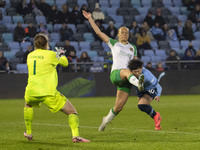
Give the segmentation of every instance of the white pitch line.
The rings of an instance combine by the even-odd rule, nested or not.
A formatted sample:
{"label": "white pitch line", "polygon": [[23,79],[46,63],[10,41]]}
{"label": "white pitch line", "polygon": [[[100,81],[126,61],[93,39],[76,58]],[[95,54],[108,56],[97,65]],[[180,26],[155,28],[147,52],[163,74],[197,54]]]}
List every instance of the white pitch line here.
{"label": "white pitch line", "polygon": [[[184,132],[167,131],[162,131],[148,130],[138,129],[134,129],[130,131],[137,132],[144,132],[155,133],[170,134],[179,134],[194,135],[198,135],[199,137],[200,133]],[[69,127],[69,125],[60,124],[56,124],[40,123],[33,123],[33,125],[37,125],[48,126],[60,126],[67,127],[65,126]],[[119,130],[117,131],[121,130],[121,131],[125,130],[129,130],[131,129],[123,128],[109,128],[108,126],[108,129],[115,130]],[[11,122],[9,123],[0,123],[1,124],[24,124],[24,122]],[[79,126],[82,128],[89,128],[98,129],[98,127],[94,126]]]}

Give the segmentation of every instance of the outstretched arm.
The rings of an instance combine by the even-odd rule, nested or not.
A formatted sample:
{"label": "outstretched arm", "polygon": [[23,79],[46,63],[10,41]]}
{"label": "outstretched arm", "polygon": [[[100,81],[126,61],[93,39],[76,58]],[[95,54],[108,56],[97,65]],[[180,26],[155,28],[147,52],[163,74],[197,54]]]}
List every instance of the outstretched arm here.
{"label": "outstretched arm", "polygon": [[88,19],[88,20],[96,34],[106,43],[110,42],[109,41],[109,38],[105,33],[101,32],[101,31],[97,25],[95,23],[92,17],[91,13],[87,12],[84,10],[82,12],[85,18]]}

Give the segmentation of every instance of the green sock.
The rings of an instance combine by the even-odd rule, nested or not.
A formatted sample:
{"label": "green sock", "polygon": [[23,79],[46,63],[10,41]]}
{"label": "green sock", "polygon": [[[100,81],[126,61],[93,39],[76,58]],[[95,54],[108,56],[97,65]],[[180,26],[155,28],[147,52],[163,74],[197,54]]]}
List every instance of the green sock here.
{"label": "green sock", "polygon": [[26,133],[28,134],[32,134],[32,126],[33,112],[33,108],[29,108],[25,107],[24,110],[24,117],[26,128]]}
{"label": "green sock", "polygon": [[69,125],[71,129],[72,133],[73,138],[74,137],[78,137],[79,135],[79,117],[75,114],[70,114],[69,117]]}

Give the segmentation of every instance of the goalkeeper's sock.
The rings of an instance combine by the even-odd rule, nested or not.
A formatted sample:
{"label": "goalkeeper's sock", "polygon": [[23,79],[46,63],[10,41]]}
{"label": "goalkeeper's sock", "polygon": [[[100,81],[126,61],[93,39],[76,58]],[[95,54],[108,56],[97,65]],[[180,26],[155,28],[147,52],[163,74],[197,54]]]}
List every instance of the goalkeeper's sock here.
{"label": "goalkeeper's sock", "polygon": [[74,137],[78,137],[79,135],[79,116],[78,118],[77,114],[70,114],[68,120],[69,118],[69,125],[71,129],[72,135]]}
{"label": "goalkeeper's sock", "polygon": [[131,75],[128,77],[128,81],[133,85],[137,87],[138,87],[139,80],[133,75]]}
{"label": "goalkeeper's sock", "polygon": [[32,134],[32,126],[33,112],[33,108],[30,108],[24,107],[24,117],[26,128],[26,133],[29,134],[27,135]]}
{"label": "goalkeeper's sock", "polygon": [[155,118],[153,117],[157,114],[156,113],[152,107],[151,105],[142,104],[138,104],[138,108],[142,111],[147,113],[151,118]]}
{"label": "goalkeeper's sock", "polygon": [[112,121],[118,113],[117,113],[112,109],[114,108],[110,109],[109,113],[108,114],[105,118],[105,122],[106,124]]}

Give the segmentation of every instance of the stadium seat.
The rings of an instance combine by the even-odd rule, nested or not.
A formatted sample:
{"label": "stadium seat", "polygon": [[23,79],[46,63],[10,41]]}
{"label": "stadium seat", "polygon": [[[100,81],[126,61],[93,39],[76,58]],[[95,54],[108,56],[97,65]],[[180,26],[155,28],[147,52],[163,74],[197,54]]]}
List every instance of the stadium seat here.
{"label": "stadium seat", "polygon": [[50,35],[50,39],[55,42],[61,41],[60,40],[60,34],[58,33],[51,33]]}
{"label": "stadium seat", "polygon": [[54,32],[59,33],[62,26],[62,24],[54,24],[53,28],[54,26]]}
{"label": "stadium seat", "polygon": [[187,21],[187,18],[189,18],[185,15],[179,15],[177,16],[179,21],[180,20],[183,22]]}
{"label": "stadium seat", "polygon": [[16,65],[17,73],[28,73],[28,69],[27,64],[18,64]]}
{"label": "stadium seat", "polygon": [[195,38],[198,40],[200,40],[200,31],[198,31],[194,33]]}
{"label": "stadium seat", "polygon": [[49,32],[52,33],[54,30],[53,25],[51,24],[46,24],[46,26]]}
{"label": "stadium seat", "polygon": [[77,24],[77,32],[79,33],[83,33],[88,32],[88,28],[86,24]]}
{"label": "stadium seat", "polygon": [[172,7],[173,5],[172,0],[162,0],[164,7]]}
{"label": "stadium seat", "polygon": [[141,7],[137,8],[138,12],[142,15],[147,15],[147,14],[149,10],[149,6],[144,6],[146,7]]}
{"label": "stadium seat", "polygon": [[151,7],[152,5],[152,1],[150,0],[142,0],[141,3],[142,1],[142,6],[145,7]]}
{"label": "stadium seat", "polygon": [[180,46],[179,41],[169,41],[169,44],[171,49],[176,48],[180,48]]}
{"label": "stadium seat", "polygon": [[113,19],[115,23],[119,23],[123,24],[124,22],[123,16],[114,15],[110,15],[112,19]]}
{"label": "stadium seat", "polygon": [[72,30],[75,34],[76,30],[76,26],[73,24],[68,24],[67,26],[72,29]]}
{"label": "stadium seat", "polygon": [[2,23],[7,24],[8,23],[12,24],[12,20],[11,16],[3,16]]}
{"label": "stadium seat", "polygon": [[118,8],[117,11],[117,15],[122,15],[123,16],[128,15],[128,9],[126,8]]}
{"label": "stadium seat", "polygon": [[198,40],[192,40],[192,44],[194,48],[195,47],[199,49],[200,47],[200,41]]}
{"label": "stadium seat", "polygon": [[30,43],[32,42],[21,42],[21,47],[23,52],[26,52],[28,46],[33,44]]}
{"label": "stadium seat", "polygon": [[87,4],[87,0],[78,0],[78,4],[80,7],[84,4]]}
{"label": "stadium seat", "polygon": [[8,44],[4,42],[0,42],[0,50],[3,51],[8,51],[9,49]]}
{"label": "stadium seat", "polygon": [[77,5],[77,0],[67,0],[67,3],[70,8],[72,8]]}
{"label": "stadium seat", "polygon": [[81,33],[74,33],[73,35],[73,39],[76,41],[84,41],[83,34]]}
{"label": "stadium seat", "polygon": [[181,40],[180,43],[182,49],[186,49],[188,47],[189,43],[189,41],[187,40]]}
{"label": "stadium seat", "polygon": [[141,7],[141,3],[140,0],[131,0],[131,3],[133,7]]}
{"label": "stadium seat", "polygon": [[24,20],[22,16],[13,16],[12,19],[13,19],[13,23],[16,24],[19,22],[24,23]]}
{"label": "stadium seat", "polygon": [[167,8],[171,11],[172,14],[178,16],[176,15],[180,15],[180,8],[178,7],[171,7],[173,6]]}
{"label": "stadium seat", "polygon": [[92,33],[83,33],[83,38],[84,36],[85,41],[90,42],[94,41],[94,37]]}
{"label": "stadium seat", "polygon": [[141,59],[143,62],[147,62],[146,63],[151,61],[151,57],[147,56],[142,56]]}
{"label": "stadium seat", "polygon": [[36,23],[34,16],[30,15],[26,15],[24,18],[24,23],[28,24],[29,22]]}
{"label": "stadium seat", "polygon": [[9,45],[9,49],[12,51],[20,51],[21,47],[20,48],[19,42],[10,42]]}
{"label": "stadium seat", "polygon": [[189,15],[190,11],[187,10],[187,7],[182,7],[184,6],[180,7],[180,13],[183,15]]}
{"label": "stadium seat", "polygon": [[110,0],[110,3],[112,7],[120,7],[120,0]]}
{"label": "stadium seat", "polygon": [[[137,15],[141,15],[140,14],[137,8],[127,8],[128,10],[129,15],[133,15],[133,16]],[[146,15],[146,14],[145,13],[145,15]]]}
{"label": "stadium seat", "polygon": [[88,56],[91,58],[96,57],[98,56],[97,51],[93,51],[89,50],[91,51],[86,51],[88,52]]}
{"label": "stadium seat", "polygon": [[158,45],[157,41],[151,41],[151,43],[150,44],[153,49],[158,49]]}
{"label": "stadium seat", "polygon": [[[54,0],[46,0],[45,2],[51,6],[55,4]],[[61,0],[59,0],[59,1],[60,1]]]}
{"label": "stadium seat", "polygon": [[165,60],[167,58],[166,51],[167,50],[157,49],[159,50],[155,50],[155,52],[156,56],[161,57]]}
{"label": "stadium seat", "polygon": [[7,31],[11,33],[13,33],[14,30],[16,26],[16,24],[6,23]]}
{"label": "stadium seat", "polygon": [[4,55],[8,60],[8,62],[11,58],[15,58],[16,51],[6,51],[5,50]]}
{"label": "stadium seat", "polygon": [[135,16],[135,20],[138,24],[142,24],[143,21],[145,16],[141,15],[137,15]]}
{"label": "stadium seat", "polygon": [[91,50],[91,48],[90,43],[85,41],[81,41],[80,43],[79,41],[79,44],[81,51],[87,51]]}
{"label": "stadium seat", "polygon": [[159,48],[162,49],[169,50],[170,49],[168,41],[160,41],[158,42],[159,44]]}
{"label": "stadium seat", "polygon": [[173,6],[175,7],[179,7],[183,5],[182,0],[173,0]]}
{"label": "stadium seat", "polygon": [[49,41],[49,45],[51,49],[51,50],[55,50],[55,45],[57,44],[53,41],[51,41],[50,43]]}
{"label": "stadium seat", "polygon": [[9,8],[6,8],[7,15],[9,16],[13,16],[17,15],[16,8],[12,7],[7,7]]}
{"label": "stadium seat", "polygon": [[13,34],[11,33],[4,33],[3,32],[2,37],[4,41],[4,42],[9,43],[9,42],[13,42]]}
{"label": "stadium seat", "polygon": [[46,20],[45,16],[36,16],[35,19],[37,23],[41,23],[46,24]]}
{"label": "stadium seat", "polygon": [[144,50],[144,56],[155,56],[154,50]]}

